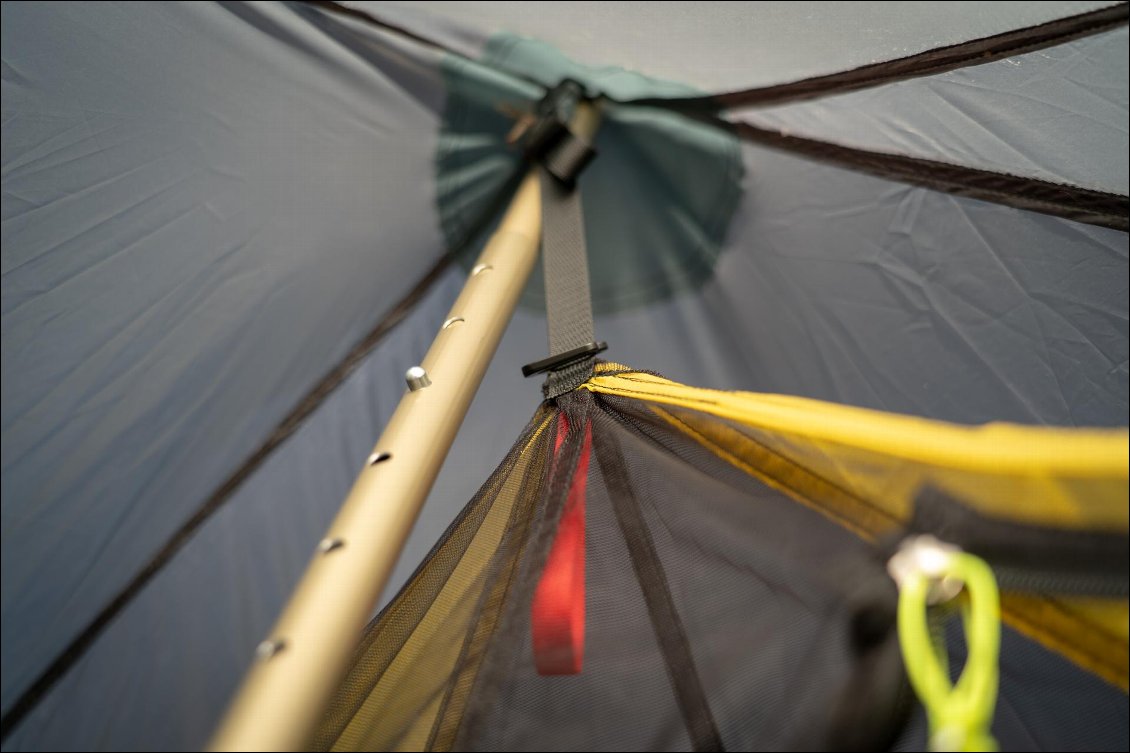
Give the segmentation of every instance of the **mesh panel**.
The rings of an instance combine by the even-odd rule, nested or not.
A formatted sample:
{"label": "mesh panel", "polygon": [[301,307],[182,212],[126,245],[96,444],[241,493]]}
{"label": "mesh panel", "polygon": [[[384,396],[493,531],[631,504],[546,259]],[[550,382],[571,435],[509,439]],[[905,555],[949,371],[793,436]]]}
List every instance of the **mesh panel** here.
{"label": "mesh panel", "polygon": [[[625,750],[869,748],[884,745],[898,725],[903,676],[893,632],[894,590],[877,555],[859,538],[719,455],[693,434],[679,431],[644,402],[574,392],[541,409],[512,450],[391,605],[372,623],[315,742],[320,749]],[[585,639],[583,668],[575,675],[541,676],[535,665],[530,604],[552,544],[574,473],[580,467],[584,426],[591,426],[592,444],[585,509]],[[557,412],[565,412],[569,429],[556,451]]]}
{"label": "mesh panel", "polygon": [[450,717],[459,717],[466,699],[467,675],[476,669],[485,632],[493,628],[515,563],[525,543],[532,504],[539,498],[551,416],[545,409],[539,411],[496,471],[450,527],[399,594],[368,628],[347,675],[312,744],[318,750],[421,749],[454,732]]}
{"label": "mesh panel", "polygon": [[614,416],[630,420],[635,433],[625,428],[609,432],[623,447],[618,459],[644,511],[647,527],[669,574],[669,582],[699,673],[729,749],[798,749],[838,747],[844,741],[831,739],[835,721],[831,713],[861,656],[848,631],[858,610],[893,605],[894,591],[873,553],[857,538],[720,459],[714,452],[658,423],[648,405],[618,402]]}
{"label": "mesh panel", "polygon": [[[1119,582],[1113,587],[1089,585],[1097,590],[1073,592],[1057,575],[1049,579],[1031,571],[1012,581],[1019,591],[1002,582],[1002,618],[1009,625],[1125,690],[1127,679],[1127,600],[1116,595],[1125,587],[1126,534],[1091,532],[1084,546],[1073,527],[1082,520],[1110,520],[1125,512],[1125,452],[1120,460],[1088,479],[1044,473],[1042,469],[1004,473],[998,467],[949,485],[978,491],[972,498],[997,510],[1003,502],[1026,500],[1020,507],[1043,510],[1042,516],[1087,509],[1092,517],[1062,519],[1067,528],[1044,526],[1062,545],[1068,538],[1076,542],[1057,552],[1047,539],[1037,543],[1028,538],[1026,559],[1052,571],[1071,567],[1073,559],[1092,560],[1109,546],[1121,554],[1106,565]],[[665,447],[673,448],[671,437],[684,437],[744,475],[750,475],[881,547],[901,536],[908,526],[908,511],[891,500],[908,500],[926,484],[954,475],[942,464],[925,474],[919,465],[905,459],[875,454],[817,450],[814,446],[789,441],[788,437],[696,410],[604,394],[603,399]],[[967,541],[1005,575],[1009,564],[993,561],[993,554],[1018,546],[1008,541],[1014,534],[982,519],[975,540]],[[956,534],[953,516],[944,514],[921,529],[948,538]],[[1066,434],[1055,441],[1069,449],[1074,443]]]}

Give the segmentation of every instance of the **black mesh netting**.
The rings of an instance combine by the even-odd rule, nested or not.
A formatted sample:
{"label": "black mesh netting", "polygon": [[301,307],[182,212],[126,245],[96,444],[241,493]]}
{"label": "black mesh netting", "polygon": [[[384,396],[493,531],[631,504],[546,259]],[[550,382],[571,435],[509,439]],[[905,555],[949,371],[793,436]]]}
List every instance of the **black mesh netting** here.
{"label": "black mesh netting", "polygon": [[[889,744],[906,707],[893,621],[896,595],[879,557],[860,539],[738,469],[644,402],[596,396],[582,390],[541,408],[511,451],[391,604],[372,622],[314,744],[321,749],[644,750],[729,749],[869,749]],[[575,675],[540,675],[535,663],[530,607],[578,467],[587,466],[583,667]],[[591,426],[591,456],[584,458],[584,426]]]}

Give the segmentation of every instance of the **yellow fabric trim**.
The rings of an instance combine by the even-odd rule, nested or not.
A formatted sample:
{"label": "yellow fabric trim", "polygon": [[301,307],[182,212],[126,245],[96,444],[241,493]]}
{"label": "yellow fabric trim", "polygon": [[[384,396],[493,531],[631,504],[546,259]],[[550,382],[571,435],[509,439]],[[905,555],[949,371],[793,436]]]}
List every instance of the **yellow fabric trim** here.
{"label": "yellow fabric trim", "polygon": [[965,426],[784,395],[718,391],[684,386],[656,376],[640,372],[610,373],[605,369],[581,387],[592,391],[696,410],[733,421],[756,431],[765,442],[800,464],[831,470],[847,488],[860,492],[874,492],[874,483],[861,477],[860,468],[879,466],[885,483],[902,477],[902,496],[912,492],[924,481],[932,481],[964,499],[974,496],[979,506],[1004,517],[1100,529],[1125,530],[1130,522],[1130,499],[1126,490],[1130,469],[1130,434],[1123,430],[1045,428],[1000,424]]}
{"label": "yellow fabric trim", "polygon": [[1127,601],[1095,599],[1057,599],[1029,594],[1005,593],[1002,597],[1002,611],[1005,622],[1018,631],[1127,692],[1130,688],[1130,658],[1128,654],[1128,620],[1130,616]]}
{"label": "yellow fabric trim", "polygon": [[1071,429],[1020,426],[1001,423],[971,427],[785,395],[763,393],[731,392],[689,387],[649,374],[637,372],[610,376],[595,376],[582,387],[599,393],[622,394],[703,411],[764,430],[779,431],[820,441],[832,442],[921,463],[975,471],[1078,475],[1085,476],[1115,473],[1127,478],[1130,437],[1125,430]]}

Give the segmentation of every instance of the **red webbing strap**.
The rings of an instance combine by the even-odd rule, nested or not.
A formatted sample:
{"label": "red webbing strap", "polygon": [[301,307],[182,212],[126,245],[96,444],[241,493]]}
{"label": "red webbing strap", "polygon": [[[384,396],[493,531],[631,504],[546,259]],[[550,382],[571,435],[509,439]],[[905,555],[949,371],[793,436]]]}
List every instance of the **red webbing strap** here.
{"label": "red webbing strap", "polygon": [[[542,574],[535,591],[531,608],[532,639],[536,666],[540,675],[578,674],[582,668],[585,624],[585,491],[591,452],[591,425],[586,421],[581,452],[569,489],[561,519]],[[561,412],[554,450],[556,456],[569,430],[569,423]]]}

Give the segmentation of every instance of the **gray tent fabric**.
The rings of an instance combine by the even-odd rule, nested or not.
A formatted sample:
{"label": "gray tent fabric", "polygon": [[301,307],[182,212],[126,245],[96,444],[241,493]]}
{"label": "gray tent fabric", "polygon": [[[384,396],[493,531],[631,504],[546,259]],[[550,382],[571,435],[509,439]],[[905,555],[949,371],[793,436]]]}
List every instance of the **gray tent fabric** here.
{"label": "gray tent fabric", "polygon": [[797,3],[781,0],[757,3],[756,7],[725,1],[656,4],[640,1],[608,3],[595,0],[574,0],[568,3],[518,3],[495,0],[464,0],[370,2],[350,0],[346,6],[375,12],[387,20],[422,32],[471,58],[478,58],[493,35],[503,32],[542,40],[572,59],[594,64],[608,64],[713,92],[771,85],[842,71],[972,39],[997,34],[1110,6],[1113,2],[942,2]]}
{"label": "gray tent fabric", "polygon": [[707,288],[701,300],[721,309],[716,326],[733,338],[729,347],[751,361],[748,389],[795,394],[966,423],[1002,420],[1039,424],[1121,426],[1127,419],[1127,243],[1126,234],[890,183],[751,147],[747,153],[748,185],[745,224],[733,231],[745,253],[724,254],[716,275],[717,289]]}
{"label": "gray tent fabric", "polygon": [[1112,150],[1130,134],[1127,115],[1128,40],[1130,31],[1123,28],[1032,53],[867,90],[780,107],[737,111],[733,116],[764,127],[886,153],[903,154],[1123,194],[1130,190],[1130,168],[1125,160],[1111,158]]}
{"label": "gray tent fabric", "polygon": [[[7,706],[304,393],[443,253],[431,212],[430,164],[434,153],[440,82],[422,102],[285,5],[4,5],[3,10],[3,705]],[[392,42],[384,69],[405,68],[417,52]]]}
{"label": "gray tent fabric", "polygon": [[[418,363],[461,286],[464,276],[454,267],[442,277],[408,317],[370,355],[367,360],[222,508],[124,613],[5,744],[5,749],[80,750],[92,746],[134,750],[203,748],[252,659],[255,647],[269,628],[309,560],[319,532],[326,528],[385,422],[392,414],[403,388],[401,364]],[[498,424],[496,441],[486,444],[461,441],[462,461],[457,453],[445,474],[467,479],[480,467],[498,461],[490,449],[504,446],[525,418],[519,415]],[[530,384],[528,400],[537,401],[537,385]]]}
{"label": "gray tent fabric", "polygon": [[[446,252],[434,177],[446,99],[443,55],[399,36],[298,4],[49,4],[3,5],[3,704],[5,710],[87,621],[302,397]],[[745,144],[739,148],[741,195],[707,280],[597,317],[596,336],[610,343],[609,357],[693,385],[787,393],[967,423],[1000,420],[1070,426],[1126,426],[1129,407],[1127,234],[907,186]],[[419,361],[464,279],[453,265],[359,367],[239,490],[114,622],[4,743],[4,749],[195,749],[204,744],[403,389],[403,370]],[[912,14],[878,2],[848,13],[836,5],[768,4],[756,15],[731,3],[682,5],[642,13],[638,5],[560,3],[533,14],[519,4],[358,3],[477,58],[500,30],[535,35],[586,66],[615,64],[711,91],[792,80],[1088,10],[1109,3],[923,4]],[[1041,53],[825,100],[740,114],[815,137],[1125,192],[1126,108],[1125,29]],[[519,366],[544,354],[545,317],[527,308],[517,311],[384,597],[389,598],[498,461],[540,398],[536,380],[522,380]],[[1047,750],[1067,728],[1080,748],[1108,748],[1126,737],[1126,728],[1073,723],[1110,714],[1126,697],[1015,635],[1007,636],[1000,722],[1017,745]],[[952,90],[989,93],[972,111],[945,97]],[[587,11],[592,34],[570,34],[567,20]],[[800,23],[811,44],[789,42]],[[1006,706],[1041,708],[1038,720]],[[1078,137],[1080,158],[1062,151]],[[1019,87],[1019,100],[992,96]]]}

